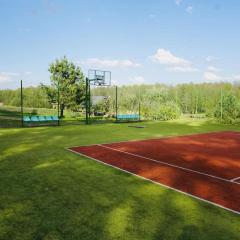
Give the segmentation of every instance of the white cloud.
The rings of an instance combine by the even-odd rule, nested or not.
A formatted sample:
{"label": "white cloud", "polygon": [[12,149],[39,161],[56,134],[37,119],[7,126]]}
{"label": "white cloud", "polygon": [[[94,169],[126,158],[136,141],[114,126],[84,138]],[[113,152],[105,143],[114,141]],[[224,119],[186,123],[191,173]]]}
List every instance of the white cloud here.
{"label": "white cloud", "polygon": [[176,72],[197,72],[198,70],[199,69],[190,66],[186,66],[182,67],[180,66],[178,67],[173,67],[167,68],[167,71]]}
{"label": "white cloud", "polygon": [[206,71],[204,74],[204,78],[208,81],[218,81],[223,80],[223,78],[217,74],[213,72],[209,71]]}
{"label": "white cloud", "polygon": [[180,5],[182,1],[183,0],[175,0],[176,5]]}
{"label": "white cloud", "polygon": [[18,76],[19,76],[19,73],[7,72],[0,72],[0,83],[4,83],[11,82],[13,79],[13,77]]}
{"label": "white cloud", "polygon": [[32,72],[28,71],[20,73],[18,72],[6,72],[2,71],[4,72],[0,72],[0,83],[8,83],[13,82],[16,78],[20,78],[22,76],[27,76],[32,74]]}
{"label": "white cloud", "polygon": [[218,72],[210,71],[206,70],[208,71],[204,72],[203,76],[205,79],[206,80],[210,82],[213,81],[226,81],[231,82],[238,81],[236,82],[240,81],[240,74],[236,75],[232,75],[224,76],[218,74]]}
{"label": "white cloud", "polygon": [[[217,68],[214,66],[208,66],[207,70],[204,72],[203,76],[205,80],[210,81],[220,81],[224,79],[223,77],[219,75],[219,71],[220,73],[221,69]],[[226,80],[229,78],[225,77],[225,81]]]}
{"label": "white cloud", "polygon": [[213,56],[209,56],[211,55],[207,56],[205,60],[208,62],[212,62],[216,60],[217,60],[219,59]]}
{"label": "white cloud", "polygon": [[130,82],[133,83],[137,84],[141,84],[145,82],[145,80],[143,76],[136,76],[131,78],[130,77]]}
{"label": "white cloud", "polygon": [[214,73],[219,72],[222,70],[213,66],[208,66],[207,70],[212,72],[216,72]]}
{"label": "white cloud", "polygon": [[193,67],[191,62],[183,58],[179,57],[176,56],[169,51],[164,49],[158,49],[155,55],[151,56],[152,61],[159,63],[163,65],[167,65],[167,71],[184,72],[194,72],[199,70]]}
{"label": "white cloud", "polygon": [[104,59],[94,58],[90,58],[79,63],[84,64],[97,67],[127,67],[125,68],[134,67],[138,67],[141,65],[138,63],[136,63],[132,61],[127,59],[125,60],[114,60]]}
{"label": "white cloud", "polygon": [[193,7],[191,6],[189,6],[185,9],[187,13],[192,14],[193,10]]}
{"label": "white cloud", "polygon": [[156,53],[156,54],[151,57],[154,62],[158,62],[158,63],[166,65],[179,66],[186,66],[190,64],[190,62],[184,59],[173,55],[170,51],[163,49],[158,49]]}

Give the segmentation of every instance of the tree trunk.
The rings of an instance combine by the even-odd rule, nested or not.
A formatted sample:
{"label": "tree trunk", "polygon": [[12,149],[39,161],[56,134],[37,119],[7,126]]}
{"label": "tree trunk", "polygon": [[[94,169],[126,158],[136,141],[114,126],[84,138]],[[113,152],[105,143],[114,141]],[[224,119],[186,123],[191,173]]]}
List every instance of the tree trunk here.
{"label": "tree trunk", "polygon": [[63,118],[64,116],[64,109],[65,107],[63,103],[61,103],[60,108],[60,118]]}

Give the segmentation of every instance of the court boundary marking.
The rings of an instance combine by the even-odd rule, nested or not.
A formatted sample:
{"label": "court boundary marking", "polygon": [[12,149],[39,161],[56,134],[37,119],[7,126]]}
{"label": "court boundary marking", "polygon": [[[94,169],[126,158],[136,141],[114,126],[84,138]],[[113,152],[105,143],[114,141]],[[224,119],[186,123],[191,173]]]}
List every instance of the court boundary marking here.
{"label": "court boundary marking", "polygon": [[[204,135],[208,134],[225,133],[234,134],[236,133],[240,135],[240,131],[231,130],[233,131],[228,130],[230,131],[216,131],[208,132],[192,133],[181,135],[165,135],[151,138],[133,139],[127,139],[119,141],[109,142],[105,142],[93,144],[89,144],[81,145],[81,147],[86,147],[96,145],[114,144],[129,142],[147,141],[156,140],[160,139],[159,140],[172,138],[179,137],[189,137],[199,135]],[[67,149],[77,147],[79,147],[79,145],[77,146],[72,146],[64,147]]]}
{"label": "court boundary marking", "polygon": [[124,151],[107,146],[99,144],[95,146],[98,146],[109,149],[115,151],[123,153],[137,157],[144,159],[161,164],[176,168],[186,171],[192,172],[196,174],[202,175],[208,177],[216,179],[230,183],[236,184],[240,185],[240,183],[236,182],[233,181],[238,179],[234,178],[235,179],[227,179],[220,177],[205,173],[198,171],[183,167],[173,164],[169,163],[154,159],[147,157],[132,153]]}
{"label": "court boundary marking", "polygon": [[231,183],[232,182],[240,184],[239,183],[234,181],[238,181],[236,180],[240,179],[240,177],[236,177],[236,178],[231,179]]}
{"label": "court boundary marking", "polygon": [[237,211],[230,208],[225,207],[221,205],[210,201],[197,196],[180,190],[169,186],[144,177],[136,174],[124,169],[118,167],[108,163],[102,161],[97,159],[81,153],[76,151],[69,148],[64,148],[67,150],[71,152],[87,158],[95,161],[99,163],[104,165],[109,166],[116,169],[134,176],[141,179],[158,185],[177,192],[193,198],[204,202],[221,208],[236,214],[240,215],[240,212]]}

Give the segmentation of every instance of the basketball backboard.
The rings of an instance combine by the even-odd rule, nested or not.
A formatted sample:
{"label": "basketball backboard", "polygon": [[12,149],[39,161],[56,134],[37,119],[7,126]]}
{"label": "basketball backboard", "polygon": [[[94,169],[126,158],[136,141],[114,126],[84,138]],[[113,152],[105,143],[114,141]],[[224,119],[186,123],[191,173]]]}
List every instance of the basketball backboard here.
{"label": "basketball backboard", "polygon": [[91,85],[100,86],[111,86],[111,72],[109,71],[96,70],[90,69],[88,72],[88,78],[89,80]]}

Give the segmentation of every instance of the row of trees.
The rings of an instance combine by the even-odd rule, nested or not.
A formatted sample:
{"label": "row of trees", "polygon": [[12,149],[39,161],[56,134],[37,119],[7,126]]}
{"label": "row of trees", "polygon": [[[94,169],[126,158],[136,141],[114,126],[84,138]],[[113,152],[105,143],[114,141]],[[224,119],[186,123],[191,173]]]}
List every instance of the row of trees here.
{"label": "row of trees", "polygon": [[[182,114],[188,114],[193,117],[202,117],[204,116],[213,118],[214,117],[224,122],[229,123],[237,122],[240,118],[240,87],[238,84],[224,83],[204,83],[200,84],[181,84],[174,86],[170,86],[162,84],[146,85],[141,85],[123,86],[118,89],[118,113],[138,113],[140,103],[141,115],[148,119],[166,120],[178,118]],[[99,95],[110,96],[111,102],[109,111],[114,113],[115,103],[115,91],[114,86],[110,88],[96,88],[92,91],[94,95]]]}
{"label": "row of trees", "polygon": [[[24,107],[41,108],[52,108],[52,106],[50,103],[46,93],[40,86],[38,87],[30,87],[24,88]],[[15,89],[17,90],[0,90],[0,102],[8,106],[15,106],[20,107],[21,101],[20,89]]]}
{"label": "row of trees", "polygon": [[[141,115],[147,119],[167,120],[177,118],[182,114],[189,114],[192,116],[203,115],[209,117],[214,117],[222,121],[232,123],[240,120],[240,87],[238,84],[222,83],[203,83],[201,84],[181,84],[174,86],[170,86],[162,84],[146,85],[135,85],[118,87],[118,112],[123,114],[132,113],[138,113],[140,106]],[[24,89],[24,106],[36,108],[56,108],[58,100],[61,106],[61,116],[65,108],[75,112],[84,112],[85,104],[85,78],[80,68],[76,66],[65,57],[50,64],[49,68],[51,85],[47,86],[42,84],[38,87],[29,87]],[[92,89],[92,100],[91,102],[92,112],[102,112],[109,116],[115,114],[115,87],[98,87]],[[20,90],[0,90],[0,101],[5,105],[16,106],[20,106]],[[97,100],[99,101],[94,101],[94,95]]]}
{"label": "row of trees", "polygon": [[[30,87],[24,88],[23,95],[24,107],[39,108],[57,108],[58,101],[60,103],[61,115],[63,118],[63,113],[65,108],[69,109],[73,111],[78,111],[80,107],[84,101],[85,97],[85,83],[84,76],[80,68],[76,66],[65,57],[61,59],[58,59],[54,62],[50,64],[49,69],[51,84],[52,85],[48,86],[41,83],[39,87]],[[21,102],[20,89],[15,90],[0,90],[0,100],[4,105],[13,106],[20,106]]]}

